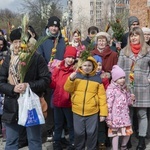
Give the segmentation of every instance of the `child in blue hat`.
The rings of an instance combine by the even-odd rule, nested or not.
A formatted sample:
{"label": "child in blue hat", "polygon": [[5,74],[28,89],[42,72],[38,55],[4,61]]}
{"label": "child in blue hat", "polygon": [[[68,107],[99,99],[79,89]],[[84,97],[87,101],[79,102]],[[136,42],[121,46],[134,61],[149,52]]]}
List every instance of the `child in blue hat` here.
{"label": "child in blue hat", "polygon": [[[99,121],[99,125],[98,136],[98,140],[99,150],[103,150],[107,148],[106,147],[105,144],[108,137],[107,138],[107,133],[106,129],[107,131],[106,121]],[[105,90],[106,90],[109,84],[110,78],[110,74],[108,72],[104,72],[102,69],[102,59],[99,55],[95,55],[93,56],[96,61],[98,66],[97,69],[97,75],[99,75],[101,77],[103,85],[104,85]]]}
{"label": "child in blue hat", "polygon": [[102,69],[102,59],[99,55],[95,55],[93,56],[96,61],[98,65],[97,70],[97,75],[101,75],[100,76],[102,80],[102,82],[104,86],[105,90],[106,90],[110,82],[110,73],[108,72],[104,72]]}

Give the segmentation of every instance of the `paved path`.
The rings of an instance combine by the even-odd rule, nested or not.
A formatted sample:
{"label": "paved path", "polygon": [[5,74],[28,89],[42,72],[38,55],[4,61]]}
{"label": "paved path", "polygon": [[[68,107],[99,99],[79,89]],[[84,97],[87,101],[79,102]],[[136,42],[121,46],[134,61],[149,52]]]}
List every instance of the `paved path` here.
{"label": "paved path", "polygon": [[[51,142],[47,142],[42,145],[42,150],[53,150],[52,143]],[[138,142],[137,138],[133,137],[132,140],[132,148],[129,150],[136,150],[136,147]],[[148,147],[144,150],[150,150],[150,139],[146,139],[146,147]],[[0,150],[4,150],[4,148],[5,142],[2,142],[2,138],[0,138]],[[28,150],[28,148],[26,147],[22,148],[18,150]],[[106,149],[109,150],[111,150],[111,148]]]}

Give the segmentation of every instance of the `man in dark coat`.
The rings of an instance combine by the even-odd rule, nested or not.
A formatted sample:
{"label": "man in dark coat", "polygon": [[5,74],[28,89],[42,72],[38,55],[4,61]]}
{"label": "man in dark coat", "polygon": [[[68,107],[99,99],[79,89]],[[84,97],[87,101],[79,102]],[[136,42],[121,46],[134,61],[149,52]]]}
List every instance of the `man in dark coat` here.
{"label": "man in dark coat", "polygon": [[[39,46],[38,51],[44,58],[47,64],[48,64],[51,58],[54,57],[54,59],[61,60],[63,60],[63,58],[65,51],[65,47],[66,47],[64,39],[62,36],[60,28],[60,19],[58,17],[54,16],[53,16],[48,19],[48,23],[45,30],[45,33],[48,37],[48,39],[46,40]],[[53,137],[54,121],[53,114],[53,110],[52,108],[50,99],[52,95],[52,91],[48,88],[46,92],[45,98],[47,102],[48,106],[48,114],[46,120],[47,139],[49,141],[51,141]],[[56,51],[54,55],[52,51],[55,47],[56,49]],[[53,55],[55,56],[52,56]]]}
{"label": "man in dark coat", "polygon": [[[132,16],[128,18],[128,24],[129,30],[134,27],[138,27],[140,23],[138,18],[136,16]],[[122,38],[121,44],[121,48],[123,48],[127,45],[127,41],[129,33],[130,32],[128,32],[124,34]]]}
{"label": "man in dark coat", "polygon": [[[19,52],[21,45],[21,33],[20,29],[16,29],[11,32],[10,37],[11,42],[12,40],[12,45],[13,49],[11,53],[11,56],[6,56],[6,57],[0,69],[0,92],[5,94],[3,113],[2,118],[2,122],[4,122],[6,126],[6,143],[5,150],[16,150],[18,149],[18,145],[19,133],[22,128],[22,126],[18,125],[18,104],[17,100],[19,97],[19,95],[25,91],[28,83],[33,93],[34,91],[37,95],[41,96],[49,84],[49,78],[50,80],[49,74],[46,63],[41,55],[35,52],[31,58],[30,63],[30,65],[27,71],[24,79],[22,83],[20,83],[20,73],[18,69],[19,61],[20,61],[19,56]],[[37,125],[37,126],[26,127],[29,149],[31,149],[42,150],[41,129],[41,125]]]}
{"label": "man in dark coat", "polygon": [[94,39],[93,39],[95,36],[99,31],[99,30],[96,26],[92,26],[88,28],[88,34],[87,38],[83,41],[82,40],[82,45],[85,45],[87,49],[87,47],[91,44],[92,41],[91,49],[94,49],[95,46]]}

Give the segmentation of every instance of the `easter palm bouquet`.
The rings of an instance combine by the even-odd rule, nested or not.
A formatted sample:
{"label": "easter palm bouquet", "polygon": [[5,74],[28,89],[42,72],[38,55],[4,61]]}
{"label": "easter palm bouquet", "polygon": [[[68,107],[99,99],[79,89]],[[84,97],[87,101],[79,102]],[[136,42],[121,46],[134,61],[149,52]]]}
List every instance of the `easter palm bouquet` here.
{"label": "easter palm bouquet", "polygon": [[129,88],[131,93],[134,93],[134,63],[132,63],[132,65],[130,69],[129,78]]}
{"label": "easter palm bouquet", "polygon": [[22,30],[21,43],[21,47],[19,51],[19,67],[20,81],[21,83],[24,82],[24,79],[27,72],[31,63],[31,61],[30,61],[33,55],[36,51],[39,46],[40,45],[48,38],[47,36],[43,38],[37,42],[36,41],[33,37],[31,40],[28,40],[28,30],[27,32],[28,28],[29,18],[27,14],[25,15],[24,16],[22,20],[22,27],[21,25]]}
{"label": "easter palm bouquet", "polygon": [[76,66],[75,67],[77,71],[80,66],[81,68],[82,63],[87,60],[90,55],[91,57],[91,51],[93,50],[93,46],[94,42],[93,44],[94,37],[91,41],[91,42],[86,48],[82,50],[77,60],[78,60]]}

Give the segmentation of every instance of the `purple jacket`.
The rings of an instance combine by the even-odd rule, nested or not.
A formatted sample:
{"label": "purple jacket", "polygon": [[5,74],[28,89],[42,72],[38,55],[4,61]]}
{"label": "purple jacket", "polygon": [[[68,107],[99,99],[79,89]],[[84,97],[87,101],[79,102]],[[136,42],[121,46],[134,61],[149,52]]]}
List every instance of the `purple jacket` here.
{"label": "purple jacket", "polygon": [[110,85],[108,87],[106,91],[107,96],[108,110],[108,115],[106,119],[106,120],[108,127],[113,128],[117,128],[130,126],[131,124],[129,113],[129,105],[133,104],[132,103],[131,97],[129,92],[126,91],[128,90],[122,89],[121,88],[121,87],[112,81]]}

